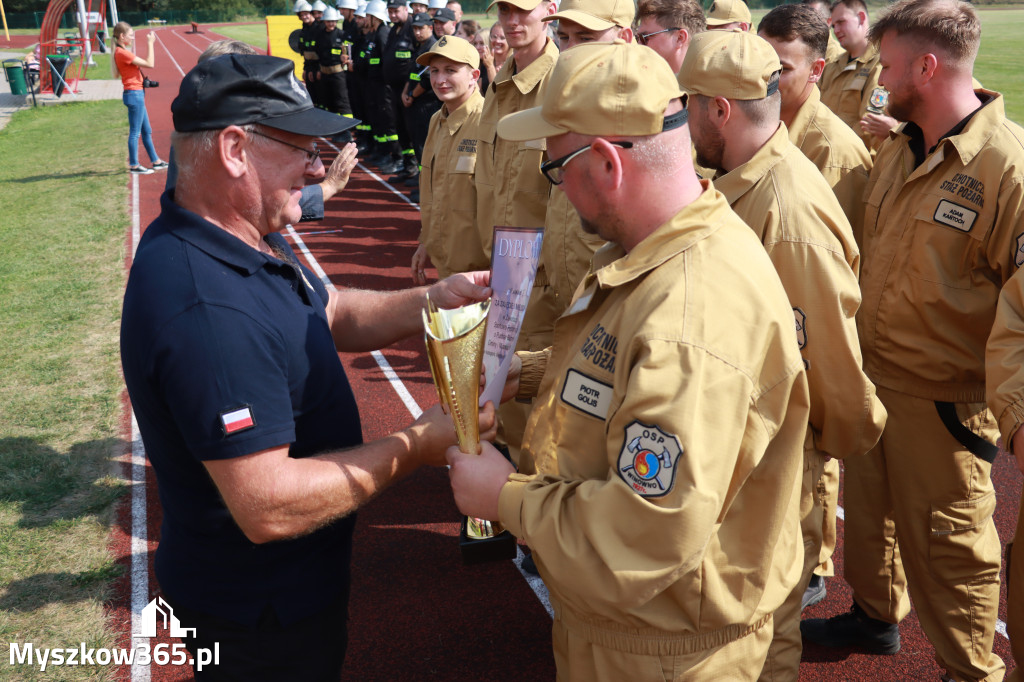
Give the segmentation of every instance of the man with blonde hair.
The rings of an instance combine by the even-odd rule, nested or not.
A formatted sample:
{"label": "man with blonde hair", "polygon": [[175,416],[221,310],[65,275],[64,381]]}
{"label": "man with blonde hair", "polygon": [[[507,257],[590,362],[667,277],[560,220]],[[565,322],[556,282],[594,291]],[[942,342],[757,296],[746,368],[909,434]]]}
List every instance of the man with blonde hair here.
{"label": "man with blonde hair", "polygon": [[[845,473],[845,577],[853,589],[853,610],[831,619],[803,622],[804,637],[829,646],[858,646],[879,654],[899,649],[899,621],[909,613],[908,588],[923,630],[949,680],[1001,680],[1006,667],[992,649],[999,606],[1000,542],[992,517],[997,500],[990,476],[998,437],[997,421],[986,405],[986,348],[1002,286],[1024,261],[1024,129],[1006,119],[1001,94],[974,88],[971,75],[981,38],[981,24],[972,5],[956,0],[902,0],[886,9],[870,31],[882,64],[880,84],[889,90],[889,111],[904,122],[879,149],[867,188],[861,280],[864,302],[858,321],[865,368],[890,416],[879,445],[867,456],[848,462]],[[1007,426],[1008,414],[1001,413],[999,424]]]}
{"label": "man with blonde hair", "polygon": [[554,347],[522,357],[505,392],[539,396],[524,439],[524,452],[536,465],[536,474],[515,473],[497,450],[485,444],[481,456],[448,452],[455,499],[464,513],[499,521],[533,548],[554,608],[553,648],[560,681],[613,682],[634,679],[752,679],[760,671],[771,635],[772,614],[797,582],[802,558],[797,509],[802,444],[806,433],[807,388],[792,331],[792,312],[778,278],[756,237],[729,209],[723,196],[693,172],[683,95],[665,61],[646,47],[620,42],[583,44],[562,53],[541,106],[501,120],[499,135],[517,142],[543,137],[553,158],[541,167],[548,180],[563,187],[585,227],[610,243],[599,251],[569,310],[557,320]]}

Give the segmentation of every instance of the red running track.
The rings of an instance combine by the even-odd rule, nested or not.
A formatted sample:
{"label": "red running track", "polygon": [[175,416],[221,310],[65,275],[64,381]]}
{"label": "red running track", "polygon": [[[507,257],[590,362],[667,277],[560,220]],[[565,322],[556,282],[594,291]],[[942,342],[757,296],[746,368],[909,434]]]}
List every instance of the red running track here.
{"label": "red running track", "polygon": [[[388,490],[359,513],[353,569],[349,651],[343,680],[356,682],[429,680],[456,681],[553,680],[554,666],[550,648],[550,616],[512,561],[464,568],[457,549],[457,513],[444,470],[423,470]],[[418,231],[418,211],[361,166],[341,195],[329,202],[324,222],[303,224],[296,232],[333,285],[395,290],[411,285],[408,268]],[[799,680],[938,680],[941,672],[913,613],[901,625],[903,648],[896,656],[880,657],[807,645]],[[181,78],[208,43],[222,37],[212,32],[189,36],[182,27],[158,29],[157,67],[149,74],[163,86],[147,92],[147,104],[158,152],[166,154],[172,129],[170,106]],[[374,355],[341,355],[360,408],[366,440],[377,438],[412,421],[411,408],[399,397]],[[110,626],[120,633],[120,644],[130,646],[132,510],[126,499],[111,538],[111,550],[127,570],[108,609]],[[385,349],[380,356],[392,367],[415,404],[425,408],[436,400],[421,341],[415,338]],[[993,471],[998,497],[996,521],[1004,545],[1013,535],[1022,480],[1009,457],[1001,456]],[[152,471],[145,467],[145,528],[146,586],[135,602],[142,605],[159,593],[152,575],[152,555],[158,535],[160,512]],[[157,216],[164,178],[162,174],[130,178],[142,228]],[[840,576],[828,580],[829,597],[804,615],[811,618],[835,615],[850,608],[850,592]],[[192,675],[178,667],[154,666],[136,673],[136,679],[187,680]],[[1003,634],[997,634],[996,651],[1012,667],[1008,643]],[[837,575],[841,576],[844,558],[841,528],[836,557]],[[117,679],[131,679],[131,670],[123,665]],[[131,432],[126,400],[125,435]],[[126,235],[127,253],[131,253],[132,235]],[[335,156],[333,150],[324,154],[326,164]],[[999,615],[1006,617],[1004,602]]]}

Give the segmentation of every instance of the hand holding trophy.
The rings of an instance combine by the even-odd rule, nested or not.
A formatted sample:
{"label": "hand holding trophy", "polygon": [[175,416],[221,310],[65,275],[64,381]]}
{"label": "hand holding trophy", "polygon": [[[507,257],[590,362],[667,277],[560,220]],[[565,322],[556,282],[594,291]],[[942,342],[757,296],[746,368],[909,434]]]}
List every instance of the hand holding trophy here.
{"label": "hand holding trophy", "polygon": [[[489,300],[449,310],[439,309],[428,299],[427,307],[423,312],[423,317],[427,352],[432,374],[442,407],[453,420],[460,451],[469,454],[479,454],[481,450],[478,415],[479,409],[480,378],[483,359],[487,317],[490,305]],[[460,541],[464,562],[469,563],[506,558],[514,558],[516,552],[515,539],[498,524],[465,516]]]}

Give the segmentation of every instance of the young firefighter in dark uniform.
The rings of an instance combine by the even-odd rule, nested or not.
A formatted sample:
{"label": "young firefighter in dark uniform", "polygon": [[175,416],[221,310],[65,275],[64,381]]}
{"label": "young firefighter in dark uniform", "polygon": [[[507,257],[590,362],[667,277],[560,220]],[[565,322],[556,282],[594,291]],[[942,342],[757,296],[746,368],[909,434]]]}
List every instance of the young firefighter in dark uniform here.
{"label": "young firefighter in dark uniform", "polygon": [[376,145],[373,136],[371,101],[368,89],[368,77],[369,59],[367,49],[370,33],[370,21],[366,13],[368,4],[362,1],[355,13],[355,29],[352,51],[352,64],[348,79],[350,95],[350,103],[353,107],[353,113],[359,112],[358,118],[362,122],[355,128],[360,155],[376,151]]}
{"label": "young firefighter in dark uniform", "polygon": [[377,165],[382,172],[396,172],[401,169],[398,139],[393,113],[389,98],[389,89],[385,86],[382,63],[382,54],[388,37],[387,10],[383,0],[371,0],[366,11],[370,25],[365,52],[367,56],[367,78],[365,88],[367,94],[372,131],[377,150],[368,160],[372,165]]}
{"label": "young firefighter in dark uniform", "polygon": [[320,72],[319,55],[317,51],[317,38],[321,31],[322,24],[313,17],[311,5],[308,11],[298,11],[300,19],[303,23],[300,36],[300,44],[304,60],[303,71],[303,80],[316,107],[320,107],[322,100],[320,92]]}
{"label": "young firefighter in dark uniform", "polygon": [[423,149],[429,129],[430,120],[441,104],[432,90],[429,80],[429,66],[420,66],[414,61],[421,55],[429,51],[436,41],[433,32],[433,22],[429,14],[425,13],[416,14],[411,20],[415,43],[413,51],[413,60],[408,78],[401,97],[406,125],[414,150],[417,167],[416,171],[407,182],[414,181],[418,187],[418,170],[422,160]]}
{"label": "young firefighter in dark uniform", "polygon": [[346,79],[346,70],[348,59],[348,47],[344,32],[338,26],[341,16],[340,12],[331,6],[324,11],[323,18],[324,28],[318,39],[317,50],[320,60],[320,68],[321,74],[320,85],[323,108],[333,113],[352,118],[352,111],[349,101]]}
{"label": "young firefighter in dark uniform", "polygon": [[[362,36],[361,23],[365,20],[356,16],[357,11],[361,3],[356,0],[339,0],[337,5],[344,21],[341,29],[343,33],[348,55],[345,78],[350,108],[354,117],[366,122],[365,103],[361,95],[359,79],[354,72],[353,62],[357,51],[357,47],[361,42]],[[358,141],[361,141],[365,125],[361,123],[353,132]]]}
{"label": "young firefighter in dark uniform", "polygon": [[412,176],[416,171],[414,152],[406,125],[401,98],[410,71],[415,66],[412,53],[414,42],[408,8],[403,0],[388,0],[387,9],[392,25],[382,57],[384,81],[389,91],[389,103],[392,108],[400,154],[401,168],[394,170],[404,179]]}

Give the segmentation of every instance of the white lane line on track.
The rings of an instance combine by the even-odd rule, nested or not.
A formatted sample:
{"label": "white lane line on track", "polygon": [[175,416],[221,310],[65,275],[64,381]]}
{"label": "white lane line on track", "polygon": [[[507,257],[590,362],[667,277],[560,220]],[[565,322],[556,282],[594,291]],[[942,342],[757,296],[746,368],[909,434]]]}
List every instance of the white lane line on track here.
{"label": "white lane line on track", "polygon": [[168,57],[177,69],[182,77],[185,77],[185,72],[180,65],[174,58],[170,50],[164,42],[161,37],[161,31],[157,30],[158,31],[154,31],[157,37],[157,42],[159,42],[161,46],[167,53]]}
{"label": "white lane line on track", "polygon": [[193,44],[181,34],[176,31],[171,32],[180,40],[198,53],[200,54],[204,51]]}
{"label": "white lane line on track", "polygon": [[[149,601],[146,474],[146,455],[136,419],[133,411],[132,416],[132,439],[131,460],[132,480],[131,504],[132,516],[131,559],[131,635],[136,635],[142,632],[141,613]],[[131,671],[131,682],[150,682],[150,667],[133,660]]]}
{"label": "white lane line on track", "polygon": [[[133,410],[131,416],[131,435],[132,439],[130,460],[131,474],[131,556],[130,581],[131,635],[139,634],[142,630],[141,611],[149,603],[147,508],[146,477],[146,454]],[[137,249],[141,231],[139,203],[139,181],[137,175],[132,175],[131,190],[132,241],[131,250],[133,261]],[[134,660],[131,670],[131,682],[150,682],[150,668]]]}
{"label": "white lane line on track", "polygon": [[[422,411],[409,391],[380,351],[374,350],[371,354],[397,394],[414,419],[419,417]],[[336,291],[337,289],[323,270],[298,233],[290,224],[285,231],[306,258],[310,266],[329,291]]]}

